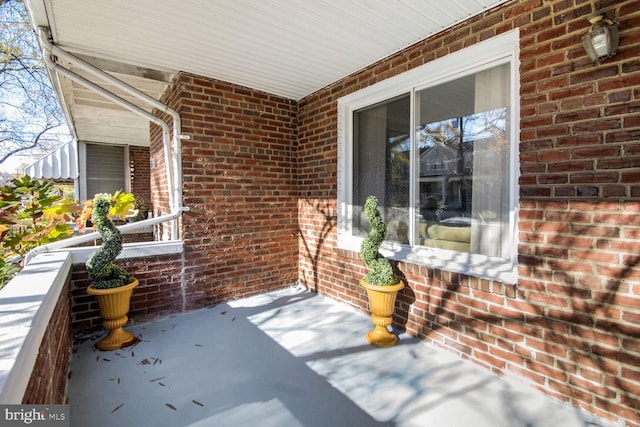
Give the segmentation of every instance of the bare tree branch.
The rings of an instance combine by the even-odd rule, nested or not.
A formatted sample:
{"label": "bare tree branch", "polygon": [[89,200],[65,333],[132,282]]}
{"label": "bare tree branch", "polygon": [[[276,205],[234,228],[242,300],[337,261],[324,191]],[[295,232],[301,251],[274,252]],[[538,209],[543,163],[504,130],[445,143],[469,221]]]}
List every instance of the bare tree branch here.
{"label": "bare tree branch", "polygon": [[18,153],[42,154],[70,139],[61,110],[50,82],[35,35],[29,24],[24,4],[18,0],[0,0],[0,118],[0,164]]}
{"label": "bare tree branch", "polygon": [[32,143],[31,146],[26,146],[18,148],[12,151],[7,153],[1,158],[0,159],[0,164],[7,160],[9,157],[21,151],[22,151],[34,148],[38,145],[40,140],[48,131],[52,129],[53,128],[49,127],[42,130],[42,131],[37,134]]}

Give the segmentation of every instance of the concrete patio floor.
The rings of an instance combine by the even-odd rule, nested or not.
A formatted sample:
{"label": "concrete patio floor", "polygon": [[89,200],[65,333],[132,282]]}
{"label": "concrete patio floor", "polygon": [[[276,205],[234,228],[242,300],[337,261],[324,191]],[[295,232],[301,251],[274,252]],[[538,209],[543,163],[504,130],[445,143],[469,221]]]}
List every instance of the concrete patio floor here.
{"label": "concrete patio floor", "polygon": [[137,345],[113,352],[100,352],[95,349],[95,336],[77,345],[72,358],[69,397],[71,425],[77,427],[202,426],[403,426],[456,427],[566,427],[607,426],[604,422],[515,382],[498,377],[445,351],[403,335],[399,344],[391,349],[372,348],[363,337],[372,326],[367,316],[300,287],[296,287],[127,328],[141,339]]}

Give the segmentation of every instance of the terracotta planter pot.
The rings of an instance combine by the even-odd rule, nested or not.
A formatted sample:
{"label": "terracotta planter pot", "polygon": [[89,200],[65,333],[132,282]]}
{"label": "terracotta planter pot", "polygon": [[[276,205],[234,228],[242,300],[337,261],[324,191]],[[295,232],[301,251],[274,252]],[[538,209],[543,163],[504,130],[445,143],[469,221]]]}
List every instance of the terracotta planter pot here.
{"label": "terracotta planter pot", "polygon": [[369,331],[366,337],[367,341],[372,345],[379,347],[391,347],[397,344],[398,339],[396,335],[392,334],[387,327],[392,324],[392,318],[395,308],[395,303],[398,292],[404,288],[404,283],[400,281],[397,285],[386,286],[374,285],[369,283],[362,279],[359,284],[367,290],[371,314],[371,320],[375,327],[373,330]]}
{"label": "terracotta planter pot", "polygon": [[129,332],[126,331],[122,328],[128,323],[128,318],[127,314],[130,308],[130,299],[134,288],[140,283],[135,278],[127,285],[115,288],[105,289],[96,289],[91,286],[87,287],[87,293],[96,296],[99,305],[100,313],[103,319],[103,326],[109,331],[108,335],[99,341],[97,347],[101,350],[114,350],[135,343],[135,336]]}

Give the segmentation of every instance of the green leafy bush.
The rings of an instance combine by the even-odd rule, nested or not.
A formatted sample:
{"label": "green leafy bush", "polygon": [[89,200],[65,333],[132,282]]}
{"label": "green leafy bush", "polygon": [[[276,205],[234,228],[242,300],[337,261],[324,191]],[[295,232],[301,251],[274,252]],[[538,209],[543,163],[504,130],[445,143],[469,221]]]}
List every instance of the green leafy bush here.
{"label": "green leafy bush", "polygon": [[12,180],[10,184],[0,188],[0,251],[2,258],[0,266],[0,287],[4,286],[21,268],[20,263],[22,256],[35,247],[64,239],[72,235],[73,231],[72,221],[74,215],[80,208],[77,202],[63,197],[60,191],[51,180],[35,180],[26,175]]}
{"label": "green leafy bush", "polygon": [[15,263],[9,259],[0,258],[0,290],[21,270],[19,264]]}
{"label": "green leafy bush", "polygon": [[42,181],[34,180],[27,176],[12,180],[11,185],[0,187],[0,232],[3,256],[23,255],[37,246],[64,239],[73,233],[73,215],[81,209],[76,201],[65,199],[55,187],[52,181]]}

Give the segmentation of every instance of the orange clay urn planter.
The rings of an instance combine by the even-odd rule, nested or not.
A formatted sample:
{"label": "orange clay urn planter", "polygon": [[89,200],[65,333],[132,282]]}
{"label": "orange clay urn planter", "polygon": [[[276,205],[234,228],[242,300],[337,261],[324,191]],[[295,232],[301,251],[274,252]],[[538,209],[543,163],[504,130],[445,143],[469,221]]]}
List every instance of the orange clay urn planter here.
{"label": "orange clay urn planter", "polygon": [[118,192],[113,196],[106,194],[99,194],[94,197],[91,217],[95,226],[102,236],[102,244],[93,256],[86,262],[87,271],[92,282],[87,289],[88,294],[96,296],[105,329],[109,330],[109,334],[97,343],[98,350],[114,350],[135,343],[136,339],[132,333],[126,331],[122,328],[127,324],[131,297],[133,289],[139,284],[138,280],[113,263],[122,249],[122,236],[109,217],[113,207],[126,211],[127,202],[128,198],[133,206],[133,195]]}
{"label": "orange clay urn planter", "polygon": [[371,225],[371,228],[361,247],[361,259],[371,271],[360,281],[361,286],[365,288],[368,296],[372,322],[376,327],[366,335],[367,341],[372,345],[385,348],[395,346],[398,340],[397,336],[389,331],[388,327],[392,324],[392,318],[395,308],[397,293],[404,288],[404,284],[398,277],[394,275],[392,267],[388,260],[379,254],[379,248],[386,236],[386,226],[382,220],[378,207],[378,200],[373,196],[368,196],[365,205],[365,214]]}

